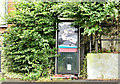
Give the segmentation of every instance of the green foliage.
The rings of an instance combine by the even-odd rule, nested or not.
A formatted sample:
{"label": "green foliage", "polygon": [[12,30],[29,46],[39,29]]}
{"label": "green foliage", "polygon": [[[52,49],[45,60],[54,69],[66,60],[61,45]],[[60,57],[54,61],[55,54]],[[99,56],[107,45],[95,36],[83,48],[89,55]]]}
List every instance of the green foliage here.
{"label": "green foliage", "polygon": [[80,72],[80,77],[82,77],[84,79],[88,78],[87,77],[87,56],[83,59],[83,63],[82,68]]}
{"label": "green foliage", "polygon": [[[60,17],[75,18],[76,20],[73,25],[77,25],[81,28],[85,28],[84,29],[83,35],[88,35],[94,34],[97,32],[101,32],[102,30],[100,25],[99,24],[106,20],[110,18],[117,18],[118,14],[117,15],[118,11],[116,6],[119,3],[107,2],[62,2],[58,3],[54,2],[43,2],[35,1],[33,2],[29,0],[22,2],[18,2],[15,6],[16,10],[11,14],[8,17],[8,24],[12,24],[12,25],[9,29],[8,27],[8,31],[9,32],[4,35],[4,46],[5,44],[4,50],[6,62],[5,62],[8,67],[8,71],[12,71],[18,73],[24,73],[25,75],[24,80],[38,80],[40,76],[41,77],[51,75],[49,74],[53,73],[54,67],[54,63],[52,57],[54,57],[56,53],[55,42],[55,23],[58,22],[58,16]],[[83,68],[84,66],[84,70],[82,70],[82,73],[85,74],[84,77],[86,77],[86,62],[85,61]]]}
{"label": "green foliage", "polygon": [[0,81],[5,81],[7,79],[3,78],[0,78]]}
{"label": "green foliage", "polygon": [[[61,17],[67,17],[74,18],[76,19],[75,24],[75,25],[79,25],[80,28],[84,28],[83,36],[84,35],[88,35],[88,36],[92,34],[95,34],[97,31],[98,33],[102,31],[102,29],[100,25],[100,23],[109,19],[113,19],[113,18],[117,19],[118,15],[118,8],[116,8],[120,6],[119,5],[117,2],[66,2],[64,3],[59,3],[59,6],[58,4],[52,7],[54,12]],[[109,23],[111,23],[110,21]]]}
{"label": "green foliage", "polygon": [[11,71],[18,73],[25,73],[27,74],[25,75],[30,77],[30,79],[36,80],[41,76],[47,76],[52,72],[47,72],[53,67],[55,66],[51,65],[50,64],[50,58],[55,56],[56,51],[55,44],[55,34],[54,36],[55,30],[56,30],[54,25],[55,19],[56,18],[52,17],[52,14],[49,9],[54,3],[35,2],[22,2],[16,5],[15,4],[16,10],[15,12],[11,14],[13,16],[9,16],[8,23],[13,25],[9,28],[8,29],[8,34],[7,32],[4,36],[5,39],[4,40],[5,47],[4,48],[6,63],[7,67],[8,65],[8,70]]}

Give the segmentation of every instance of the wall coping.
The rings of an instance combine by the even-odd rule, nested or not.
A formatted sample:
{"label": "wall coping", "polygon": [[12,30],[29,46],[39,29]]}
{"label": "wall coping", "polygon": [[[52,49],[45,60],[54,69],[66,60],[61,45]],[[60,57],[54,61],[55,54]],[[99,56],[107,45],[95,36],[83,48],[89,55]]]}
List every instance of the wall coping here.
{"label": "wall coping", "polygon": [[120,53],[86,53],[89,54],[120,54]]}

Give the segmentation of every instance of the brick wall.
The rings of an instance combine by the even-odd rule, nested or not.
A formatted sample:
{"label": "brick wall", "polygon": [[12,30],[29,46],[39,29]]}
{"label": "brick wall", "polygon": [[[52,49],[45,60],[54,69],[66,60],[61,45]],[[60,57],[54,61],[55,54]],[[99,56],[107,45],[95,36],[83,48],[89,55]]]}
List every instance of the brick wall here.
{"label": "brick wall", "polygon": [[[8,0],[8,13],[12,13],[10,12],[15,11],[15,8],[13,7],[15,3],[14,0]],[[8,24],[8,28],[12,25]]]}
{"label": "brick wall", "polygon": [[8,0],[8,13],[10,13],[10,12],[15,10],[14,6],[13,8],[14,4],[14,0]]}
{"label": "brick wall", "polygon": [[3,34],[6,28],[0,28],[0,35],[2,32]]}
{"label": "brick wall", "polygon": [[[0,27],[0,46],[2,46],[3,37],[1,35],[3,33],[6,31],[7,28],[9,28],[12,25],[8,24],[8,27],[6,28],[6,27]],[[14,11],[15,9],[13,6],[14,5],[14,0],[8,0],[8,13],[11,13],[11,11]],[[1,48],[1,47],[0,48]]]}

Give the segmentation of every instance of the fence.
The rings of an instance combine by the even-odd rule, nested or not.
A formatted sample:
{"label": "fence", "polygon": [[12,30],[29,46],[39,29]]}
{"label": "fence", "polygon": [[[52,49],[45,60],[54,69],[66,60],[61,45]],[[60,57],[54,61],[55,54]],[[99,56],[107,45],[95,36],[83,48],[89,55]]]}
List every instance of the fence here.
{"label": "fence", "polygon": [[[119,42],[120,42],[120,39],[118,39],[118,36],[117,39],[108,39],[108,38],[105,39],[100,37],[100,39],[96,39],[94,40],[92,39],[92,37],[90,37],[90,42],[89,42],[89,50],[90,50],[90,54],[92,52],[93,49],[95,52],[98,53],[99,50],[101,50],[101,49],[106,48],[104,46],[108,46],[107,49],[110,50],[110,49],[116,49],[112,51],[117,51],[117,52],[120,52],[120,50],[119,47],[120,45]],[[94,44],[94,48],[92,47],[93,45],[92,44]],[[98,41],[100,42],[98,43]],[[93,43],[93,42],[95,42]],[[106,43],[105,43],[106,42]],[[113,42],[113,43],[112,42]],[[113,45],[112,44],[113,44]],[[99,46],[100,45],[100,46]]]}

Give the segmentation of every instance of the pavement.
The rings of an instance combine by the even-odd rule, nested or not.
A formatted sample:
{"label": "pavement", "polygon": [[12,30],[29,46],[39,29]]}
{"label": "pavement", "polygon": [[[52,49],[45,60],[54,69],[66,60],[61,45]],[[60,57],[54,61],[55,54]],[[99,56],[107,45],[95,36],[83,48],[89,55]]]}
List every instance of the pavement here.
{"label": "pavement", "polygon": [[[120,81],[116,80],[86,80],[88,79],[84,80],[83,79],[75,80],[68,80],[64,79],[66,80],[58,80],[46,81],[47,82],[45,83],[49,83],[49,84],[53,82],[54,83],[61,83],[59,82],[65,83],[63,82],[68,83],[73,83],[71,82],[77,83],[81,83],[79,84],[84,83],[86,84],[87,82],[87,84],[92,83],[99,83],[97,82],[112,84],[110,83],[114,84],[112,83],[117,84],[115,83],[119,84],[117,83],[120,82]],[[31,82],[27,81],[22,81],[18,79],[8,79],[4,81],[1,81],[0,84],[5,84],[14,83],[12,82],[17,83],[24,84],[22,83],[27,82],[25,84],[29,83],[28,84]],[[38,81],[37,83],[41,82],[45,82],[45,81]],[[34,83],[35,83],[35,82],[34,81]]]}

